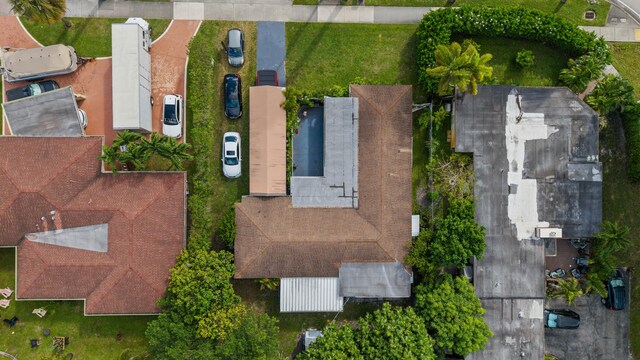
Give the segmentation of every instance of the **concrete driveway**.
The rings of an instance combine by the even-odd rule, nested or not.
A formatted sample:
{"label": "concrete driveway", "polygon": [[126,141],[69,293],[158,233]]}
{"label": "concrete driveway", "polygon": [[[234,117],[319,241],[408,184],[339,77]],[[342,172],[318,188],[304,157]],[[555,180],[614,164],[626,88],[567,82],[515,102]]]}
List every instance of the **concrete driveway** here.
{"label": "concrete driveway", "polygon": [[[563,360],[623,360],[632,359],[629,349],[629,309],[628,302],[624,311],[613,311],[602,306],[599,295],[590,295],[576,299],[576,306],[568,307],[562,299],[552,299],[547,301],[545,305],[546,309],[557,309],[568,308],[578,313],[581,318],[581,323],[579,328],[575,330],[553,329],[545,329],[545,353],[554,355]],[[629,296],[628,277],[624,276],[627,284],[627,296]]]}

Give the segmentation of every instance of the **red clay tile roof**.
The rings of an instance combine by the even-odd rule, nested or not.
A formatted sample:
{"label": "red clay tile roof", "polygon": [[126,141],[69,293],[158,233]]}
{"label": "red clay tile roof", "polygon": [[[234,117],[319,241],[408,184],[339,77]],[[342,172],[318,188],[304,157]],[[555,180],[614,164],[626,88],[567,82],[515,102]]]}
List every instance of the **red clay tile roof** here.
{"label": "red clay tile roof", "polygon": [[[63,138],[0,137],[0,144],[0,234],[0,246],[17,246],[17,297],[23,299],[85,299],[85,314],[141,314],[159,312],[155,302],[164,295],[170,270],[185,243],[185,173],[122,173],[116,176],[101,173],[99,159],[102,142],[101,137]],[[104,253],[33,242],[23,237],[28,233],[101,224],[108,224],[108,251]],[[50,210],[56,210],[55,221],[50,221]]]}
{"label": "red clay tile roof", "polygon": [[412,145],[412,95],[411,86],[350,86],[351,96],[359,98],[359,209],[331,208],[292,208],[290,197],[278,197],[272,198],[247,196],[236,207],[237,235],[235,245],[236,278],[265,278],[338,276],[339,265],[344,262],[380,262],[403,261],[411,236],[412,190],[411,185]]}

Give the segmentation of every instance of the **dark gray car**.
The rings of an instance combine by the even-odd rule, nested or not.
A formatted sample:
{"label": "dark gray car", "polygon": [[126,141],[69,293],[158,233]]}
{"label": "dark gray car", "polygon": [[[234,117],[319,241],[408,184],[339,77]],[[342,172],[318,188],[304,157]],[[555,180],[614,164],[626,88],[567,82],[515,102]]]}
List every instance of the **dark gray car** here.
{"label": "dark gray car", "polygon": [[47,80],[42,82],[34,83],[30,84],[26,86],[9,90],[6,92],[7,100],[11,101],[31,96],[42,94],[40,93],[51,91],[59,88],[58,83],[52,80]]}
{"label": "dark gray car", "polygon": [[237,28],[233,28],[228,31],[226,45],[224,42],[222,47],[224,47],[228,57],[228,61],[231,66],[238,67],[242,66],[244,63],[244,34],[242,30]]}

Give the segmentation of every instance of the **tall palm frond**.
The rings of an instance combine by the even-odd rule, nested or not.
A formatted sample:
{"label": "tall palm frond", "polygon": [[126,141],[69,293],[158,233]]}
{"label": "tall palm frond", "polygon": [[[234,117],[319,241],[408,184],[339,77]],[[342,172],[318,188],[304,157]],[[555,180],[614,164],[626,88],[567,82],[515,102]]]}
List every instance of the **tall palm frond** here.
{"label": "tall palm frond", "polygon": [[66,10],[66,0],[9,0],[13,12],[26,18],[31,21],[47,24],[51,24],[62,19]]}

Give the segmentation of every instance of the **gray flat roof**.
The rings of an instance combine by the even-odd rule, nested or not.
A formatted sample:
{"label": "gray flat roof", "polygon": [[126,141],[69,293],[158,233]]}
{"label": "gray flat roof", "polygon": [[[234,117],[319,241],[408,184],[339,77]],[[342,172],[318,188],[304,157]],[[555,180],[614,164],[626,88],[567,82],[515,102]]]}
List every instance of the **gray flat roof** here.
{"label": "gray flat roof", "polygon": [[83,130],[78,115],[76,102],[71,87],[65,87],[65,88],[43,93],[39,95],[23,98],[2,104],[12,134],[18,136],[70,137],[78,137],[83,136]]}
{"label": "gray flat roof", "polygon": [[[471,355],[471,359],[516,359],[525,351],[526,358],[541,359],[544,335],[541,321],[524,322],[505,315],[505,301],[543,301],[545,294],[545,281],[544,241],[533,236],[536,227],[562,227],[564,238],[589,237],[597,230],[602,218],[601,165],[597,158],[598,152],[597,115],[568,88],[537,88],[500,85],[496,86],[480,86],[476,96],[458,94],[455,101],[455,147],[457,152],[472,152],[474,156],[476,219],[486,230],[487,249],[482,260],[475,261],[474,282],[476,294],[487,304],[485,318],[496,336],[490,340],[485,350]],[[518,343],[523,339],[529,344],[530,351],[514,345],[511,341]]]}
{"label": "gray flat roof", "polygon": [[340,295],[344,297],[367,298],[408,298],[411,294],[411,285],[413,281],[413,277],[400,262],[383,262],[381,263],[342,263],[339,270],[340,288]]}
{"label": "gray flat roof", "polygon": [[358,207],[358,99],[354,97],[340,98],[325,97],[324,108],[324,176],[312,177],[291,176],[291,184],[292,206],[297,207]]}

